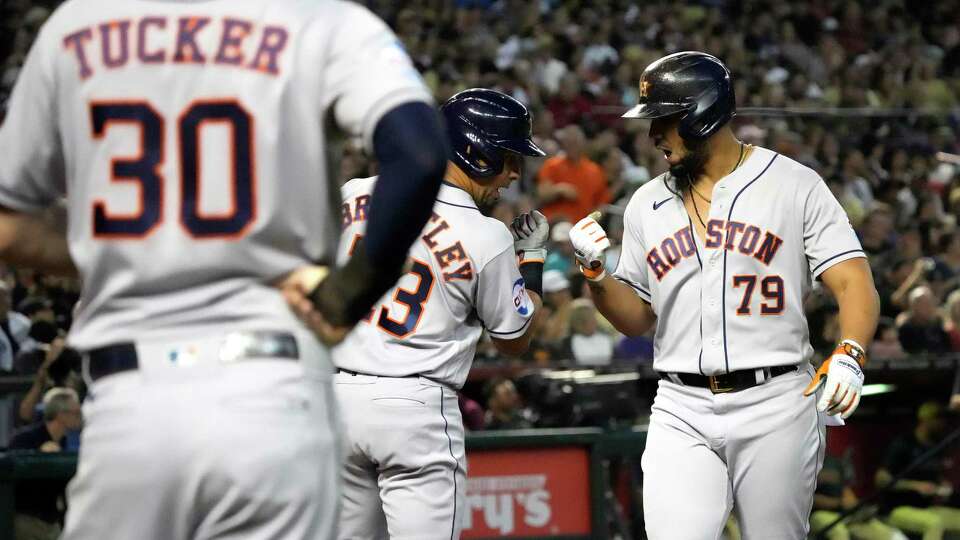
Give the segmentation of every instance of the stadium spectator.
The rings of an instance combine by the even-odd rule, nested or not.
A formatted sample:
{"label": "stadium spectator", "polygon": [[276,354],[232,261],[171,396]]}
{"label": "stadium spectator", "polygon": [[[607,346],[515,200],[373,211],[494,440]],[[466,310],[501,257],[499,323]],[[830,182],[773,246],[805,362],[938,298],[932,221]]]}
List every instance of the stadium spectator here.
{"label": "stadium spectator", "polygon": [[569,320],[570,330],[569,336],[564,339],[561,345],[560,357],[573,359],[577,365],[588,366],[603,366],[608,365],[612,362],[615,344],[615,339],[609,334],[599,331],[598,318],[599,314],[591,301],[585,298],[578,298],[571,303]]}
{"label": "stadium spectator", "polygon": [[[30,422],[34,420],[36,407],[41,402],[41,397],[55,384],[50,374],[50,368],[60,357],[65,348],[65,340],[62,336],[53,340],[49,345],[45,344],[37,349],[41,359],[40,363],[36,370],[31,387],[21,401],[18,410],[19,421]],[[35,355],[31,354],[28,358],[33,359]]]}
{"label": "stadium spectator", "polygon": [[[923,534],[923,540],[940,540],[948,532],[960,532],[960,510],[946,505],[953,493],[953,487],[946,478],[941,455],[936,455],[919,464],[914,462],[943,439],[947,426],[942,405],[931,401],[923,404],[917,409],[916,426],[911,433],[900,436],[890,446],[882,466],[876,473],[875,480],[877,487],[889,489],[882,499],[882,511],[889,512],[888,523],[908,533]],[[911,465],[916,466],[891,486],[892,479]]]}
{"label": "stadium spectator", "polygon": [[870,354],[871,358],[880,359],[896,359],[904,357],[905,353],[900,343],[896,325],[894,321],[887,317],[881,317],[878,324],[876,337],[870,347]]}
{"label": "stadium spectator", "polygon": [[571,305],[573,298],[570,287],[570,282],[564,274],[557,270],[544,271],[543,277],[544,307],[549,310],[548,314],[545,318],[543,329],[543,340],[554,344],[558,343],[569,334],[569,322]]}
{"label": "stadium spectator", "polygon": [[0,281],[0,371],[12,371],[14,367],[14,362],[19,352],[28,342],[31,323],[28,317],[11,309],[11,298],[9,286],[4,282]]}
{"label": "stadium spectator", "polygon": [[544,271],[555,270],[560,272],[564,275],[568,275],[576,270],[573,268],[574,260],[573,248],[569,240],[569,232],[572,227],[571,223],[567,221],[561,221],[552,225],[550,233],[550,244],[548,247],[548,253],[544,268]]}
{"label": "stadium spectator", "polygon": [[[29,483],[18,483],[15,487],[15,499],[14,540],[56,540],[60,534],[64,508],[63,495],[67,482],[63,480],[34,480]],[[17,432],[12,438],[9,445],[10,450],[34,450],[42,452],[62,452],[68,432],[79,430],[82,424],[82,415],[79,397],[74,390],[63,388],[54,388],[44,395],[44,414],[43,419]]]}
{"label": "stadium spectator", "polygon": [[[850,476],[843,460],[827,454],[818,477],[813,509],[810,520],[811,524],[811,532],[815,534],[833,523],[839,518],[841,513],[855,508],[860,501],[850,485]],[[866,506],[831,528],[826,534],[826,540],[907,540],[906,536],[900,531],[880,521],[876,516],[876,506]]]}
{"label": "stadium spectator", "polygon": [[574,124],[562,129],[558,138],[563,152],[559,155],[547,159],[539,173],[538,182],[538,196],[542,206],[543,213],[551,220],[564,220],[575,223],[593,211],[610,202],[610,197],[603,169],[584,154],[586,140],[582,129]]}
{"label": "stadium spectator", "polygon": [[487,401],[487,407],[485,429],[490,430],[525,429],[533,427],[532,422],[524,416],[520,397],[512,380],[498,377],[488,381],[485,390]]}
{"label": "stadium spectator", "polygon": [[936,297],[928,286],[919,286],[911,291],[908,298],[909,307],[907,312],[901,314],[898,331],[900,342],[904,350],[911,353],[938,353],[949,352],[951,348],[950,340],[944,328],[944,324],[938,313],[938,307]]}

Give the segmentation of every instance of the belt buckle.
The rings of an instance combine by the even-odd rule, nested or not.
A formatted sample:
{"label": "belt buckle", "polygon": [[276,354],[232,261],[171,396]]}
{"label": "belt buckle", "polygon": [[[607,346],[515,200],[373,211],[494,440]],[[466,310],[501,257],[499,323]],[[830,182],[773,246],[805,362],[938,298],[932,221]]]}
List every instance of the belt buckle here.
{"label": "belt buckle", "polygon": [[735,388],[732,386],[721,386],[718,381],[718,377],[714,376],[708,376],[708,382],[710,391],[714,394],[719,394],[731,392]]}

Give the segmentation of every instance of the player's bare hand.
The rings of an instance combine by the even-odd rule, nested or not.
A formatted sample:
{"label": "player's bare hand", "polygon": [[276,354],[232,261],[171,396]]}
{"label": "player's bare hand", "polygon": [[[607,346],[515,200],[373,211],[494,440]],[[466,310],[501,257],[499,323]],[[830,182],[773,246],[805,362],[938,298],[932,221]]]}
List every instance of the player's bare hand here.
{"label": "player's bare hand", "polygon": [[597,221],[602,216],[598,210],[574,224],[569,233],[571,242],[574,248],[574,252],[582,273],[591,281],[600,281],[604,276],[605,250],[610,247],[610,242],[604,230]]}
{"label": "player's bare hand", "polygon": [[841,353],[838,348],[831,357],[825,360],[804,392],[804,396],[810,396],[823,386],[823,391],[817,403],[817,410],[832,415],[840,414],[842,418],[846,419],[854,412],[858,405],[861,397],[864,375],[860,365],[854,358],[846,354]]}
{"label": "player's bare hand", "polygon": [[335,345],[343,340],[349,332],[350,328],[334,326],[327,322],[309,299],[309,295],[329,273],[329,268],[322,266],[309,265],[297,269],[275,283],[290,307],[300,320],[313,331],[322,342],[329,346]]}

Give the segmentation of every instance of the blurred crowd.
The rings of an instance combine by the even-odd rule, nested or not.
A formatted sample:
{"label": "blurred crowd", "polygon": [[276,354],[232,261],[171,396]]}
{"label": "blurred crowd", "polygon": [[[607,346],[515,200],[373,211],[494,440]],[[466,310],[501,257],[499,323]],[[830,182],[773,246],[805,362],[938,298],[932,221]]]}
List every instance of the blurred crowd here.
{"label": "blurred crowd", "polygon": [[[541,366],[571,363],[592,366],[621,362],[649,362],[652,357],[652,337],[624,338],[596,313],[573,261],[567,235],[570,225],[597,208],[605,211],[603,221],[612,239],[622,236],[622,209],[634,190],[666,170],[664,158],[648,141],[645,122],[620,120],[619,115],[637,101],[637,80],[647,64],[667,53],[686,49],[705,50],[723,59],[733,72],[740,115],[733,122],[739,138],[783,152],[820,172],[849,215],[869,256],[882,301],[882,321],[872,353],[874,358],[960,351],[960,159],[957,139],[960,86],[960,8],[956,2],[925,2],[909,6],[902,0],[815,0],[795,3],[752,0],[704,0],[689,3],[561,0],[413,0],[406,2],[372,0],[365,3],[393,27],[440,102],[466,87],[496,87],[528,105],[534,115],[534,135],[549,157],[527,160],[522,181],[490,213],[508,224],[517,213],[539,207],[552,221],[550,253],[544,277],[546,316],[526,360]],[[2,4],[0,103],[6,98],[38,28],[58,2],[13,0]],[[75,284],[47,286],[44,276],[10,272],[6,280],[12,296],[10,326],[20,329],[48,304],[52,305],[60,332],[67,329]],[[827,294],[813,294],[808,301],[812,343],[820,351],[829,350],[837,339],[836,305]],[[356,145],[346,144],[340,164],[342,181],[376,171]],[[18,372],[43,365],[39,355],[16,365],[0,351],[0,368]],[[491,347],[480,347],[479,359],[497,358]],[[611,268],[617,264],[616,244],[607,260]]]}
{"label": "blurred crowd", "polygon": [[[871,352],[874,359],[960,352],[960,144],[960,3],[951,1],[907,2],[903,0],[812,0],[801,2],[750,0],[705,0],[686,2],[610,0],[371,0],[363,2],[392,26],[440,102],[466,87],[487,87],[504,91],[529,106],[534,117],[534,137],[549,157],[526,161],[523,178],[490,213],[507,224],[519,213],[538,207],[551,219],[552,231],[543,282],[546,312],[524,365],[596,367],[619,363],[649,363],[653,354],[652,335],[626,339],[597,314],[575,265],[567,235],[572,223],[599,208],[611,240],[622,236],[622,209],[635,189],[665,171],[665,160],[647,139],[647,123],[619,119],[637,100],[639,75],[652,60],[679,50],[702,50],[720,57],[732,70],[740,114],[733,123],[741,140],[773,149],[817,169],[846,210],[870,258],[882,304],[882,320]],[[78,355],[64,345],[79,284],[12,268],[0,272],[0,372],[32,376],[30,391],[0,414],[27,426],[15,441],[49,451],[75,447],[82,387]],[[7,98],[38,29],[59,0],[9,0],[0,4],[0,122]],[[535,423],[510,378],[492,378],[475,396],[461,400],[465,421],[470,429],[528,428]],[[919,412],[917,432],[892,449],[877,485],[887,483],[918,449],[930,446],[940,413],[929,408]],[[829,352],[838,338],[836,302],[820,290],[807,299],[812,343],[819,353]],[[827,463],[816,506],[823,524],[857,503],[838,465]],[[911,504],[937,507],[947,499],[941,478],[933,473],[909,485],[919,494]],[[375,169],[355,144],[346,144],[339,166],[342,180],[373,174]],[[902,530],[928,532],[960,521],[939,511],[903,516]],[[891,536],[868,515],[831,537]],[[492,347],[479,347],[478,361],[500,361]],[[611,270],[617,264],[617,241],[607,258]],[[926,529],[911,526],[910,520],[927,522]]]}

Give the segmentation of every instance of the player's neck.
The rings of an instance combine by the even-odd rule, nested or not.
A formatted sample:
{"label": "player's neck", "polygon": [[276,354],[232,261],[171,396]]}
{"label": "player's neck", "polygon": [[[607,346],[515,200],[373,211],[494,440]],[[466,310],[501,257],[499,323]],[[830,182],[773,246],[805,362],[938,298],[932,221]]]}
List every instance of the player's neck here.
{"label": "player's neck", "polygon": [[697,178],[698,185],[704,185],[711,188],[724,177],[730,174],[744,162],[752,148],[740,142],[729,129],[725,129],[707,143],[709,156],[702,169],[702,173]]}
{"label": "player's neck", "polygon": [[459,188],[467,192],[475,202],[480,200],[480,195],[477,183],[470,178],[465,172],[454,164],[448,162],[447,169],[444,178],[446,182]]}

